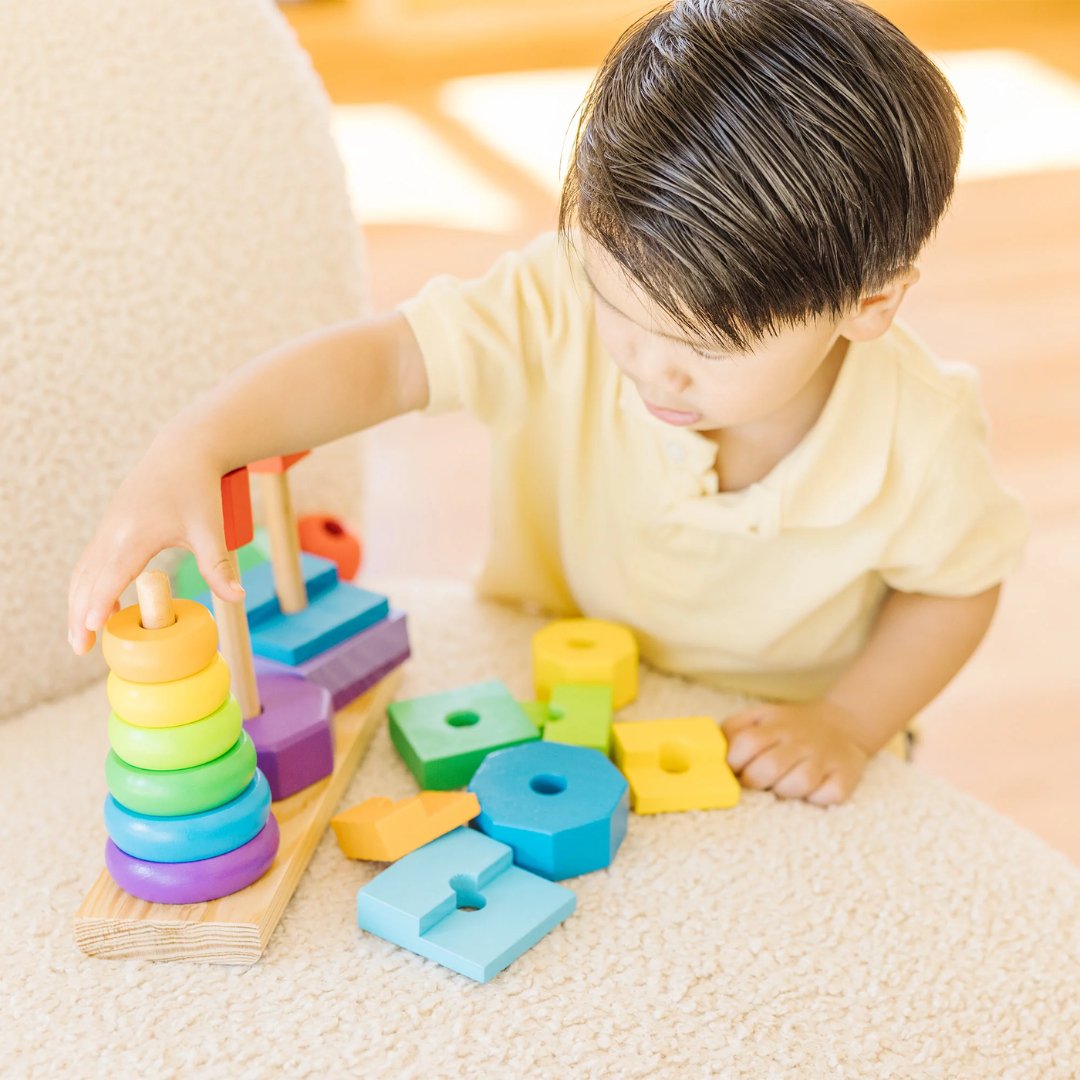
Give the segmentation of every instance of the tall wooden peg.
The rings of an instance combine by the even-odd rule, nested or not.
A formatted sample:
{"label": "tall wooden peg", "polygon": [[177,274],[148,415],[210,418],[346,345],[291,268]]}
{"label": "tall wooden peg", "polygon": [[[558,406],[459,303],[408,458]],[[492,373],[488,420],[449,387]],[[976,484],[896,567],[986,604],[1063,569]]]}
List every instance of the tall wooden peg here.
{"label": "tall wooden peg", "polygon": [[300,453],[263,459],[249,464],[250,471],[260,474],[265,520],[270,542],[272,571],[280,609],[285,614],[294,614],[307,608],[308,600],[301,568],[299,530],[292,506],[287,474],[289,468],[310,452],[305,451]]}
{"label": "tall wooden peg", "polygon": [[162,570],[145,571],[136,578],[137,601],[140,611],[140,625],[146,629],[163,629],[175,623],[176,617],[172,602],[170,579]]}

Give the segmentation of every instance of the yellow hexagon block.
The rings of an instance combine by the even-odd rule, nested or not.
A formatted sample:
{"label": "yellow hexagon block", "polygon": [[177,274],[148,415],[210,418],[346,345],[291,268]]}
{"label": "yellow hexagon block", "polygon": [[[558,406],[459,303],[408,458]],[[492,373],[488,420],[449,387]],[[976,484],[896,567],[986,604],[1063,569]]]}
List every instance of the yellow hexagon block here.
{"label": "yellow hexagon block", "polygon": [[734,807],[740,799],[740,785],[726,761],[727,741],[715,720],[711,716],[614,723],[612,731],[614,762],[629,782],[632,808],[639,814]]}
{"label": "yellow hexagon block", "polygon": [[637,692],[638,670],[638,650],[636,641],[630,630],[624,626],[603,620],[578,618],[553,622],[534,635],[532,644],[533,652],[535,693],[538,699],[547,702],[554,686],[560,684],[604,684],[612,687],[614,709],[619,709],[635,699]]}

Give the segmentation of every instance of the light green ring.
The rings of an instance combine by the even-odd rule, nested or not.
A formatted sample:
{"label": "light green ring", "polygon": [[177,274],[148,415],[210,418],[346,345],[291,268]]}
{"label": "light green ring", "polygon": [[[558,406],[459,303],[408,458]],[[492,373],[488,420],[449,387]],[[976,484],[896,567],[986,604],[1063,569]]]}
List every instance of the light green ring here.
{"label": "light green ring", "polygon": [[244,791],[252,779],[257,763],[256,748],[246,731],[242,731],[239,739],[224,755],[192,768],[163,771],[142,769],[125,762],[112,749],[108,754],[105,767],[107,786],[114,799],[124,807],[137,813],[156,816],[180,816],[204,812],[230,801]]}
{"label": "light green ring", "polygon": [[216,711],[203,719],[176,727],[146,728],[128,724],[112,711],[108,721],[109,743],[119,758],[138,768],[161,771],[192,768],[221,756],[236,742],[242,729],[242,714],[235,696],[230,694],[225,703]]}

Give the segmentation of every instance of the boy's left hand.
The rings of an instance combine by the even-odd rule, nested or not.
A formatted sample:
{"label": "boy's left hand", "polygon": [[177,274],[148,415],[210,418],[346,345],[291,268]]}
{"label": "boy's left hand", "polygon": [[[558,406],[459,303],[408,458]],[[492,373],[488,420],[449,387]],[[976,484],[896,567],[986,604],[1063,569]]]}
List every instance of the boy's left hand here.
{"label": "boy's left hand", "polygon": [[780,798],[799,798],[820,806],[844,802],[856,788],[870,756],[848,734],[857,721],[847,710],[824,700],[803,704],[762,704],[728,718],[721,725],[729,744],[728,762],[744,787],[773,791]]}

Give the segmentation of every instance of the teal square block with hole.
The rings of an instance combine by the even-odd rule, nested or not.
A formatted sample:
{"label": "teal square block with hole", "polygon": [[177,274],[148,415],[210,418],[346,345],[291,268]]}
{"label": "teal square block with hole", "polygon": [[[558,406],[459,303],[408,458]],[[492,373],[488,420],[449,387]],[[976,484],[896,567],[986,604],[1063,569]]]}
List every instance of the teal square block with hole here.
{"label": "teal square block with hole", "polygon": [[421,787],[426,790],[449,790],[465,786],[489,752],[540,739],[540,733],[502,682],[494,680],[391,704],[388,709],[391,740]]}
{"label": "teal square block with hole", "polygon": [[566,919],[576,908],[576,893],[513,865],[511,847],[463,826],[402,857],[357,892],[357,924],[365,930],[478,981],[487,982]]}

